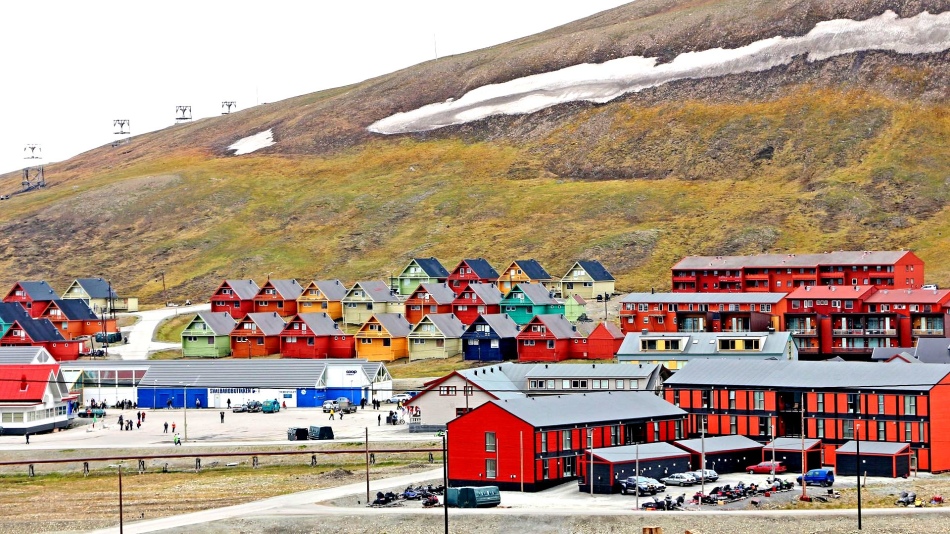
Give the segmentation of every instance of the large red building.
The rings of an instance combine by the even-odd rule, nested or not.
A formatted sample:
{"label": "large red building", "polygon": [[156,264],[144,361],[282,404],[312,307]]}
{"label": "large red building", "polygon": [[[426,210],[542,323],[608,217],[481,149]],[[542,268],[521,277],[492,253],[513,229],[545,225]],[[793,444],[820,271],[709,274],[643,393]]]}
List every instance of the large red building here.
{"label": "large red building", "polygon": [[783,316],[786,311],[785,293],[631,293],[623,297],[619,311],[622,332],[626,333],[646,331],[655,332],[738,332],[765,331],[769,328],[783,330]]}
{"label": "large red building", "polygon": [[919,289],[924,283],[924,262],[911,251],[838,251],[822,254],[767,254],[748,256],[688,256],[672,267],[672,291],[677,292],[785,292],[798,287],[834,285],[839,286],[869,285],[884,289]]}
{"label": "large red building", "polygon": [[254,298],[254,313],[276,313],[282,317],[290,317],[297,313],[297,300],[305,290],[295,279],[279,280],[268,279],[260,288]]}
{"label": "large red building", "polygon": [[459,417],[448,422],[448,478],[451,486],[480,485],[495,485],[504,490],[537,491],[575,479],[579,474],[579,457],[586,449],[675,440],[683,437],[685,413],[649,391],[631,392],[613,392],[502,399],[490,401]]}

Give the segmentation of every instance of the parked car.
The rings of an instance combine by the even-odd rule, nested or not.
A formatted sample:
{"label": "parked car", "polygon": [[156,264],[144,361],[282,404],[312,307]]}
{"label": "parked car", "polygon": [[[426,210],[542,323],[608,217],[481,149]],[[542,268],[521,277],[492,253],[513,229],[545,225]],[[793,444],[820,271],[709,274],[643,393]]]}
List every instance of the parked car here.
{"label": "parked car", "polygon": [[248,412],[261,412],[263,407],[261,401],[248,401],[246,404],[247,409],[245,410]]}
{"label": "parked car", "polygon": [[276,400],[265,400],[262,404],[262,413],[276,413],[280,411],[281,407],[279,401],[275,399]]}
{"label": "parked car", "polygon": [[323,402],[322,408],[324,413],[328,413],[332,410],[335,411],[339,411],[340,406],[337,400],[327,400]]}
{"label": "parked car", "polygon": [[401,401],[403,402],[411,400],[413,397],[410,393],[401,393],[400,394],[396,394],[389,398],[388,401],[390,403],[397,403]]}
{"label": "parked car", "polygon": [[640,496],[655,495],[655,491],[651,492],[651,489],[642,477],[628,477],[628,478],[620,481],[621,490],[621,494],[631,494],[638,490]]}
{"label": "parked car", "polygon": [[350,402],[350,400],[344,397],[340,397],[342,398],[337,399],[338,411],[342,413],[355,413],[357,410],[357,405]]}
{"label": "parked car", "polygon": [[744,470],[750,474],[770,474],[773,472],[777,474],[786,472],[787,468],[781,461],[773,461],[764,461],[752,466],[749,466]]}
{"label": "parked car", "polygon": [[248,410],[248,405],[246,404],[242,404],[240,405],[236,405],[232,408],[232,412],[235,413],[247,412]]}
{"label": "parked car", "polygon": [[[804,481],[805,485],[819,485],[823,487],[829,487],[833,485],[834,481],[834,474],[832,469],[819,468],[807,471],[804,476]],[[796,480],[800,486],[803,483],[801,474]]]}
{"label": "parked car", "polygon": [[685,473],[675,473],[663,478],[659,479],[660,481],[668,486],[672,485],[683,486],[693,485],[699,481],[692,475],[684,472]]}
{"label": "parked car", "polygon": [[688,472],[699,482],[714,482],[718,480],[719,476],[717,472],[709,469],[701,470],[694,471]]}
{"label": "parked car", "polygon": [[651,492],[661,493],[666,491],[666,485],[656,479],[647,477],[639,477],[651,488]]}
{"label": "parked car", "polygon": [[926,284],[921,287],[922,290],[938,290],[938,285],[936,284]]}

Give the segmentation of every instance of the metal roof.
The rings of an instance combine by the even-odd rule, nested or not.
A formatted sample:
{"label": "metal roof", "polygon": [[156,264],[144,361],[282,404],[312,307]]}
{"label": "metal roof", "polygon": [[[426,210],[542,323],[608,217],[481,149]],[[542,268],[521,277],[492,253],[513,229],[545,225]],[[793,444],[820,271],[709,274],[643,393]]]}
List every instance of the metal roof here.
{"label": "metal roof", "polygon": [[17,283],[30,299],[34,301],[44,301],[57,300],[58,296],[49,284],[45,281],[21,281]]}
{"label": "metal roof", "polygon": [[710,436],[703,439],[699,438],[673,441],[676,445],[691,452],[713,454],[732,451],[750,449],[761,449],[763,445],[745,436],[739,435],[731,435],[727,436]]}
{"label": "metal roof", "polygon": [[836,251],[822,254],[766,254],[747,256],[691,256],[684,258],[674,265],[672,269],[732,269],[746,267],[813,267],[825,265],[885,265],[895,263],[912,252],[906,251]]}
{"label": "metal roof", "polygon": [[313,281],[312,283],[323,295],[328,301],[341,301],[346,294],[348,290],[339,280],[335,279],[331,280],[323,280]]}
{"label": "metal roof", "polygon": [[558,339],[568,339],[581,336],[577,332],[572,324],[562,314],[541,314],[535,316],[529,323],[522,327],[522,331],[529,328],[531,324],[539,321],[544,324],[551,333]]}
{"label": "metal roof", "polygon": [[[557,305],[561,303],[553,297],[548,289],[540,283],[518,283],[503,299],[503,303],[507,305],[523,303],[535,305]],[[519,293],[523,293],[526,299],[519,299],[514,296]]]}
{"label": "metal roof", "polygon": [[[503,298],[503,295],[496,285],[492,283],[486,283],[474,282],[468,284],[466,289],[456,298],[461,299],[461,296],[464,292],[469,290],[476,294],[483,303],[487,305],[500,304]],[[463,300],[458,300],[457,304],[464,305],[465,303]]]}
{"label": "metal roof", "polygon": [[632,364],[610,363],[576,364],[565,364],[549,365],[535,363],[525,377],[529,379],[542,378],[572,378],[576,377],[591,378],[615,378],[619,379],[630,378],[646,378],[653,374],[658,366],[657,364],[644,364],[638,365]]}
{"label": "metal roof", "polygon": [[256,312],[252,313],[248,313],[242,321],[253,321],[265,335],[279,335],[283,330],[286,324],[283,318],[279,316],[276,312]]}
{"label": "metal roof", "polygon": [[509,362],[497,365],[455,371],[461,376],[479,388],[501,399],[520,398],[526,397],[519,385],[522,381],[516,380],[520,374],[517,369],[520,365]]}
{"label": "metal roof", "polygon": [[78,299],[56,299],[51,303],[51,307],[55,306],[62,311],[64,316],[69,320],[98,320],[98,318],[85,301]]}
{"label": "metal roof", "polygon": [[536,259],[527,259],[525,260],[517,260],[512,263],[516,264],[529,279],[540,281],[550,281],[554,279],[551,276],[541,265]]}
{"label": "metal roof", "polygon": [[901,304],[925,304],[938,305],[947,303],[950,298],[950,290],[932,290],[910,289],[893,290],[883,289],[868,297],[865,302],[870,303]]}
{"label": "metal roof", "polygon": [[242,300],[252,300],[257,294],[260,288],[253,280],[247,279],[249,280],[225,280],[225,284]]}
{"label": "metal roof", "polygon": [[855,286],[804,286],[797,288],[786,296],[790,300],[815,299],[866,299],[873,295],[876,290],[876,286],[866,285],[859,285]]}
{"label": "metal roof", "polygon": [[488,261],[482,258],[475,258],[473,259],[464,259],[456,268],[460,267],[463,263],[472,269],[472,270],[480,279],[489,280],[496,280],[499,276],[498,272],[492,267]]}
{"label": "metal roof", "polygon": [[[780,437],[766,443],[763,447],[763,449],[773,449],[773,441],[774,443],[774,450],[791,451],[802,451],[803,442],[801,438]],[[817,439],[804,439],[804,446],[805,450],[809,450],[821,444],[821,440]]]}
{"label": "metal roof", "polygon": [[[910,453],[910,443],[881,442],[879,441],[862,441],[860,443],[860,454],[891,455],[905,453]],[[836,449],[836,453],[857,453],[857,440],[852,440],[845,443]]]}
{"label": "metal roof", "polygon": [[0,318],[4,323],[11,324],[15,322],[24,330],[27,336],[34,342],[53,341],[66,341],[57,328],[47,319],[33,319],[20,303],[4,303],[0,302]]}
{"label": "metal roof", "polygon": [[424,291],[430,295],[432,300],[438,305],[446,305],[450,304],[455,300],[456,296],[450,287],[445,283],[422,283],[421,286]]}
{"label": "metal roof", "polygon": [[[314,388],[324,379],[326,367],[339,366],[360,366],[371,382],[384,368],[380,362],[368,362],[362,359],[330,360],[286,359],[253,359],[249,360],[165,360],[132,362],[108,361],[74,362],[70,362],[70,367],[80,369],[141,366],[148,368],[138,387],[181,387],[186,384],[190,387],[251,387],[275,389],[284,388]],[[389,378],[386,371],[383,378]]]}
{"label": "metal roof", "polygon": [[722,359],[695,359],[664,382],[669,386],[702,386],[762,389],[791,389],[800,390],[813,389],[820,390],[825,389],[927,391],[950,374],[950,365],[893,365],[883,369],[880,363],[868,362],[831,362],[778,360],[768,361]]}
{"label": "metal roof", "polygon": [[919,338],[917,342],[916,348],[906,349],[919,359],[921,362],[931,364],[946,364],[950,363],[950,339],[946,338]]}
{"label": "metal roof", "polygon": [[[340,328],[338,324],[324,312],[316,312],[314,313],[302,313],[297,315],[306,325],[309,330],[309,332],[317,336],[346,335]],[[289,333],[300,332],[298,331],[289,331]]]}
{"label": "metal roof", "polygon": [[[169,373],[173,372],[194,380],[198,373],[202,373],[210,369],[213,376],[214,371],[214,364],[219,363],[233,372],[251,370],[266,370],[271,367],[251,367],[231,368],[231,362],[250,363],[249,365],[261,365],[261,362],[286,366],[282,372],[291,373],[301,361],[314,362],[329,366],[339,366],[358,365],[371,380],[377,376],[376,382],[387,381],[392,379],[383,362],[373,362],[362,359],[351,358],[336,360],[332,359],[324,360],[273,359],[229,360],[77,360],[61,362],[60,367],[65,371],[95,369],[149,369],[163,367],[167,367],[171,369]],[[253,386],[257,377],[251,374],[244,378]],[[183,379],[179,379],[172,386],[176,385]]]}
{"label": "metal roof", "polygon": [[448,277],[449,273],[441,263],[439,260],[434,257],[428,258],[414,258],[413,260],[423,271],[427,276],[438,278],[444,278]]}
{"label": "metal roof", "polygon": [[[393,338],[407,337],[412,330],[412,326],[405,318],[402,314],[396,313],[383,313],[375,315],[370,319],[375,318],[389,334]],[[364,332],[361,327],[360,333]],[[370,322],[368,320],[366,324]]]}
{"label": "metal roof", "polygon": [[575,266],[580,266],[591,279],[595,281],[614,281],[615,279],[599,261],[595,260],[577,260],[567,272],[563,278],[568,278]]}
{"label": "metal roof", "polygon": [[598,330],[604,330],[608,335],[614,339],[624,339],[625,335],[622,331],[619,326],[611,322],[601,322],[589,333],[592,334]]}
{"label": "metal roof", "polygon": [[654,418],[673,418],[684,416],[686,412],[657,396],[653,392],[644,390],[636,392],[594,392],[509,399],[491,401],[501,408],[535,427],[546,427],[576,425],[597,425],[608,422],[615,424],[626,421],[648,420]]}
{"label": "metal roof", "polygon": [[[644,443],[637,445],[628,445],[613,447],[597,448],[592,450],[593,454],[605,461],[613,463],[636,462],[638,454],[640,461],[659,459],[672,457],[689,456],[689,453],[671,444],[663,442],[654,442],[652,443]],[[591,449],[587,449],[586,454],[590,455]],[[586,440],[586,435],[581,437]]]}
{"label": "metal roof", "polygon": [[[636,356],[665,357],[687,356],[691,358],[708,358],[743,357],[750,360],[772,357],[787,358],[786,351],[792,338],[790,332],[649,332],[645,334],[638,332],[629,332],[625,337],[616,356]],[[719,350],[718,339],[760,339],[760,350]],[[642,350],[641,339],[681,339],[681,351],[667,350]]]}
{"label": "metal roof", "polygon": [[50,364],[57,363],[56,361],[45,348],[41,347],[27,346],[16,346],[14,347],[0,347],[0,364]]}
{"label": "metal roof", "polygon": [[118,294],[113,289],[110,296],[110,283],[106,280],[100,277],[96,278],[77,278],[74,282],[80,285],[90,298],[99,299],[119,298]]}
{"label": "metal roof", "polygon": [[229,335],[237,325],[237,321],[227,312],[198,311],[197,315],[209,328],[216,336],[220,336]]}
{"label": "metal roof", "polygon": [[[441,314],[428,314],[414,327],[409,335],[410,338],[419,331],[419,326],[427,321],[434,325],[445,338],[460,338],[465,330],[465,326],[453,313],[445,313]],[[425,337],[420,335],[415,337]]]}
{"label": "metal roof", "polygon": [[386,282],[379,280],[372,280],[368,281],[357,281],[344,298],[345,299],[358,288],[363,290],[365,294],[373,302],[398,302],[399,300],[393,293],[391,288]]}
{"label": "metal roof", "polygon": [[690,304],[743,304],[758,303],[776,304],[786,297],[786,293],[756,292],[747,292],[743,293],[629,293],[622,298],[621,302],[626,303]]}
{"label": "metal roof", "polygon": [[466,332],[475,332],[475,325],[485,323],[500,339],[515,338],[520,331],[520,326],[506,314],[481,314],[468,328]]}
{"label": "metal roof", "polygon": [[278,294],[286,300],[295,300],[303,293],[303,287],[294,279],[273,279],[265,283],[265,288],[269,283],[276,290]]}

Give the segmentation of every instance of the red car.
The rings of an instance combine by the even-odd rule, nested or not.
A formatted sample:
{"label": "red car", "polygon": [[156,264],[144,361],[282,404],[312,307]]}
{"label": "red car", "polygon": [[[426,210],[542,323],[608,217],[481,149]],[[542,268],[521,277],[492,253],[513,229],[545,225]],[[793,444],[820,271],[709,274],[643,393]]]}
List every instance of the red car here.
{"label": "red car", "polygon": [[765,461],[749,467],[744,470],[750,474],[772,474],[774,465],[774,473],[778,474],[787,472],[787,468],[781,461]]}

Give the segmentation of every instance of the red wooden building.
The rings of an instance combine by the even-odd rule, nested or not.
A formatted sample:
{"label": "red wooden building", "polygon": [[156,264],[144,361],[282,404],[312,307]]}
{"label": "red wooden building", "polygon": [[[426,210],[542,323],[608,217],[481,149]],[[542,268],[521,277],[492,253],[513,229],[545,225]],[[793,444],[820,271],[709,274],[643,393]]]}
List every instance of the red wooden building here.
{"label": "red wooden building", "polygon": [[487,260],[480,258],[474,259],[464,259],[452,270],[447,278],[447,283],[457,295],[465,288],[466,283],[475,283],[494,284],[498,281],[499,275],[497,271],[493,268]]}
{"label": "red wooden building", "polygon": [[253,280],[225,280],[215,291],[211,298],[211,312],[228,312],[234,319],[239,320],[249,313],[254,312],[254,301],[260,288]]}
{"label": "red wooden building", "polygon": [[230,334],[232,358],[246,358],[259,357],[279,354],[281,350],[281,335],[286,324],[283,319],[275,312],[269,313],[250,313],[244,316]]}
{"label": "red wooden building", "polygon": [[453,313],[453,305],[456,295],[446,283],[421,283],[409,296],[405,302],[406,311],[405,318],[412,324],[418,324],[426,314],[440,314]]}
{"label": "red wooden building", "polygon": [[452,303],[452,312],[466,326],[472,324],[481,314],[499,314],[503,296],[495,284],[472,282],[464,285]]}
{"label": "red wooden building", "polygon": [[355,338],[341,330],[336,322],[327,313],[305,313],[296,315],[289,320],[280,336],[281,340],[280,351],[283,358],[352,358],[356,357],[355,348]]}
{"label": "red wooden building", "polygon": [[457,418],[448,422],[448,478],[451,486],[479,485],[495,485],[504,490],[538,491],[575,479],[579,474],[579,459],[585,449],[673,440],[683,436],[685,413],[652,393],[653,392],[605,392],[570,395],[492,400]]}
{"label": "red wooden building", "polygon": [[950,316],[950,290],[940,290],[906,289],[904,290],[881,290],[869,296],[865,301],[863,310],[867,315],[869,323],[873,322],[882,323],[885,318],[890,317],[896,330],[897,342],[889,346],[910,347],[916,346],[920,338],[947,338],[946,324]]}
{"label": "red wooden building", "polygon": [[554,362],[569,359],[573,351],[573,339],[584,339],[576,330],[574,326],[561,315],[537,315],[527,324],[523,327],[517,337],[518,349],[518,361]]}
{"label": "red wooden building", "polygon": [[60,332],[65,339],[73,339],[83,336],[94,336],[99,333],[118,332],[115,319],[106,318],[102,319],[98,318],[84,301],[77,299],[65,299],[52,301],[40,317],[49,320]]}
{"label": "red wooden building", "polygon": [[896,346],[897,332],[896,316],[892,314],[870,314],[866,312],[865,301],[877,291],[873,286],[814,286],[798,288],[787,296],[786,328],[791,332],[802,357],[806,358],[810,355],[835,355],[847,359],[868,359],[875,347]]}
{"label": "red wooden building", "polygon": [[619,311],[623,333],[640,332],[645,329],[651,332],[736,332],[765,331],[769,328],[782,331],[786,306],[785,293],[630,293],[623,297]]}
{"label": "red wooden building", "polygon": [[0,346],[26,346],[41,347],[45,349],[58,361],[68,361],[78,359],[83,345],[82,341],[66,340],[48,319],[36,319],[31,317],[20,303],[0,303],[0,327],[6,327],[5,331],[1,330]]}
{"label": "red wooden building", "polygon": [[37,318],[42,317],[47,308],[54,300],[58,300],[58,296],[47,282],[43,281],[21,281],[14,284],[10,291],[5,295],[2,301],[6,303],[16,302],[21,304],[33,318]]}
{"label": "red wooden building", "polygon": [[571,359],[609,360],[614,358],[624,339],[624,333],[613,323],[602,322],[595,327],[585,339],[573,339],[571,345]]}
{"label": "red wooden building", "polygon": [[295,279],[283,280],[276,280],[268,279],[258,291],[254,299],[254,313],[266,313],[271,312],[276,313],[282,317],[289,317],[296,314],[298,306],[297,300],[303,292],[303,288]]}

